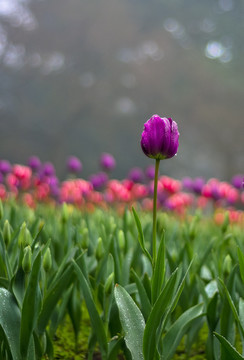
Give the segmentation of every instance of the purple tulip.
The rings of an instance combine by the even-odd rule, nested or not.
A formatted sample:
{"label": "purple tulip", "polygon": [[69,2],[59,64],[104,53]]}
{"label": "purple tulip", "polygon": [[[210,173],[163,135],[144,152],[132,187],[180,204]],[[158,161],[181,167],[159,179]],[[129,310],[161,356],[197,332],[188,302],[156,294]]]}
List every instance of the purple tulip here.
{"label": "purple tulip", "polygon": [[47,180],[48,186],[49,184],[51,194],[56,197],[59,195],[59,181],[57,177],[55,176],[50,176]]}
{"label": "purple tulip", "polygon": [[41,171],[41,176],[47,177],[55,175],[55,169],[52,163],[48,162],[44,163],[42,168]]}
{"label": "purple tulip", "polygon": [[5,160],[0,160],[0,172],[4,175],[9,173],[10,171],[11,173],[11,163],[10,165],[9,161]]}
{"label": "purple tulip", "polygon": [[76,157],[74,156],[70,156],[68,159],[67,163],[67,167],[70,172],[73,173],[79,173],[82,169],[82,164],[80,160]]}
{"label": "purple tulip", "polygon": [[244,181],[244,175],[238,174],[234,176],[231,180],[231,184],[237,189],[241,189],[243,187]]}
{"label": "purple tulip", "polygon": [[105,153],[104,152],[101,156],[100,161],[100,165],[103,170],[108,171],[113,170],[115,167],[116,163],[114,158],[111,154]]}
{"label": "purple tulip", "polygon": [[146,168],[145,173],[146,177],[150,180],[153,180],[154,179],[155,171],[155,167],[154,165],[150,165]]}
{"label": "purple tulip", "polygon": [[132,182],[139,183],[143,181],[143,179],[144,175],[142,169],[141,169],[137,167],[131,169],[128,175],[128,179],[134,181]]}
{"label": "purple tulip", "polygon": [[91,174],[90,180],[91,184],[92,184],[94,189],[97,190],[99,190],[103,188],[107,182],[108,180],[108,175],[106,173],[102,172],[100,172],[100,173],[92,175]]}
{"label": "purple tulip", "polygon": [[31,156],[28,160],[28,165],[33,171],[37,171],[39,170],[41,166],[41,162],[39,158],[36,156]]}
{"label": "purple tulip", "polygon": [[200,194],[201,194],[202,189],[205,183],[205,180],[203,178],[199,177],[198,177],[194,179],[193,182],[192,187],[195,193]]}
{"label": "purple tulip", "polygon": [[191,191],[193,188],[193,181],[190,177],[186,177],[182,179],[182,185],[184,189],[189,190]]}
{"label": "purple tulip", "polygon": [[153,115],[144,125],[144,129],[142,133],[141,141],[141,145],[142,149],[146,156],[155,159],[161,160],[171,158],[176,154],[178,149],[179,143],[179,133],[177,123],[170,118],[162,118],[157,115]]}

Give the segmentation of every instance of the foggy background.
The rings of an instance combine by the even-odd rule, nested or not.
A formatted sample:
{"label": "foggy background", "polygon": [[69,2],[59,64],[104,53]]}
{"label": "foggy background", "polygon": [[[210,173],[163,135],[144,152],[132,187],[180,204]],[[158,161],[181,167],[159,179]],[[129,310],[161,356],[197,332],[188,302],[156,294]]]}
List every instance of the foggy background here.
{"label": "foggy background", "polygon": [[244,132],[244,73],[243,69],[244,51],[244,0],[238,0],[160,0],[0,0],[0,159],[6,159],[13,163],[26,163],[30,155],[38,155],[42,161],[52,161],[60,177],[64,176],[67,156],[72,155],[79,157],[83,164],[82,176],[87,177],[98,170],[98,162],[101,152],[109,152],[116,158],[117,166],[112,175],[121,178],[125,177],[133,166],[145,167],[154,162],[141,152],[140,141],[143,124],[154,114],[173,118],[178,124],[180,135],[180,144],[178,154],[175,158],[161,162],[160,172],[178,178],[189,176],[217,177],[227,181],[235,174],[244,172],[243,136]]}

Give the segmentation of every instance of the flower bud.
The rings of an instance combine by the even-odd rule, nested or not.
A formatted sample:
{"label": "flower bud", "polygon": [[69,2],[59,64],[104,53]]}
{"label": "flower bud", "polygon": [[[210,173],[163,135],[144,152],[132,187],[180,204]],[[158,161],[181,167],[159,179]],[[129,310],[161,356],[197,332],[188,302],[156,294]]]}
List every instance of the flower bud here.
{"label": "flower bud", "polygon": [[223,265],[223,271],[224,275],[229,275],[231,271],[232,267],[232,260],[229,254],[227,254],[224,260]]}
{"label": "flower bud", "polygon": [[102,258],[102,257],[104,253],[104,251],[103,242],[101,236],[100,238],[99,236],[97,245],[95,255],[98,261],[99,260]]}
{"label": "flower bud", "polygon": [[30,272],[31,268],[32,260],[32,254],[31,247],[29,245],[24,248],[24,254],[22,262],[22,268],[23,270],[26,274]]}
{"label": "flower bud", "polygon": [[11,228],[9,223],[8,220],[5,220],[3,230],[3,239],[5,243],[6,248],[7,247],[11,240]]}
{"label": "flower bud", "polygon": [[89,232],[87,227],[86,227],[82,229],[81,232],[81,237],[82,235],[81,242],[81,247],[84,249],[88,248],[89,244]]}
{"label": "flower bud", "polygon": [[179,133],[177,123],[170,118],[162,118],[157,115],[153,115],[144,125],[144,129],[142,133],[141,141],[141,145],[142,149],[146,156],[155,159],[161,160],[171,158],[176,154],[178,149],[179,143]]}
{"label": "flower bud", "polygon": [[26,232],[26,224],[27,223],[23,222],[20,228],[20,229],[18,237],[18,243],[19,247],[23,246],[24,242],[25,242]]}
{"label": "flower bud", "polygon": [[52,258],[50,249],[49,246],[45,253],[43,259],[43,267],[46,272],[49,272],[52,267]]}
{"label": "flower bud", "polygon": [[105,294],[109,295],[110,294],[113,287],[114,279],[114,272],[112,272],[108,277],[106,281],[104,286]]}
{"label": "flower bud", "polygon": [[18,244],[20,248],[22,246],[25,247],[32,244],[32,237],[27,227],[25,222],[24,221],[22,225],[21,225],[19,234],[18,239]]}
{"label": "flower bud", "polygon": [[63,203],[61,217],[61,221],[64,223],[66,223],[68,219],[69,215],[68,207],[67,203]]}
{"label": "flower bud", "polygon": [[119,230],[118,235],[118,241],[120,250],[123,251],[125,247],[125,236],[123,230]]}

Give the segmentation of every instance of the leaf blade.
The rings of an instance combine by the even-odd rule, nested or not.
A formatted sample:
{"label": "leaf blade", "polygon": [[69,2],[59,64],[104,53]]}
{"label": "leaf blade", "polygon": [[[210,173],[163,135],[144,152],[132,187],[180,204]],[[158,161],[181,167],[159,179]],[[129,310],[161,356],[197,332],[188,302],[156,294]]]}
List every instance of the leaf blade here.
{"label": "leaf blade", "polygon": [[127,346],[131,353],[133,360],[143,360],[143,338],[145,323],[143,316],[139,309],[131,297],[124,288],[117,284],[116,284],[114,292],[115,300],[119,310],[120,321],[125,332],[125,341]]}

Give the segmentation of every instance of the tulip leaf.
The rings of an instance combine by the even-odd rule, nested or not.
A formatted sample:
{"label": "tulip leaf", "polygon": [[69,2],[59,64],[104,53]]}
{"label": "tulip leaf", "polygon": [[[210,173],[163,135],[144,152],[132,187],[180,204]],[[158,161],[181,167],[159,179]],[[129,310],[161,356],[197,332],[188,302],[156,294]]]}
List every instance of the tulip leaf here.
{"label": "tulip leaf", "polygon": [[244,330],[241,322],[236,308],[229,292],[226,286],[223,281],[224,280],[218,279],[223,289],[231,309],[235,319],[239,326],[242,333],[242,336],[244,336]]}
{"label": "tulip leaf", "polygon": [[[221,313],[220,321],[220,325],[221,335],[223,335],[226,339],[232,343],[232,341],[233,343],[235,338],[235,334],[234,327],[235,329],[235,324],[233,320],[234,309],[230,306],[230,303],[227,294],[226,289],[228,289],[228,292],[232,297],[235,292],[235,278],[237,267],[238,266],[234,266],[229,276],[227,283],[227,285],[223,286],[223,282],[219,281],[218,280],[219,290],[221,295],[223,299],[223,303]],[[228,358],[223,355],[223,359],[228,359]]]}
{"label": "tulip leaf", "polygon": [[141,310],[145,319],[147,320],[151,310],[151,304],[144,286],[143,283],[135,271],[132,268],[131,273],[132,271],[132,275],[137,287],[140,300],[141,304]]}
{"label": "tulip leaf", "polygon": [[160,294],[157,300],[153,306],[146,324],[144,333],[143,342],[143,351],[145,360],[151,360],[154,356],[155,351],[156,347],[156,333],[162,319],[165,314],[168,307],[172,299],[175,287],[175,284],[178,270],[177,268],[168,280]]}
{"label": "tulip leaf", "polygon": [[78,335],[80,330],[81,318],[82,313],[80,303],[81,305],[82,300],[80,295],[78,292],[76,287],[73,287],[70,294],[67,306],[68,311],[71,321],[74,330],[75,338],[76,345],[77,345]]}
{"label": "tulip leaf", "polygon": [[80,268],[74,260],[73,259],[73,264],[79,280],[82,290],[88,312],[89,313],[92,327],[97,339],[100,346],[101,352],[103,357],[106,358],[107,353],[108,351],[108,347],[106,334],[105,330],[104,325],[96,307],[92,294],[91,290],[87,281],[83,273]]}
{"label": "tulip leaf", "polygon": [[30,275],[29,282],[24,296],[21,314],[20,339],[20,349],[21,355],[25,358],[27,354],[30,341],[33,334],[33,331],[36,325],[38,316],[40,311],[41,301],[41,294],[39,286],[39,277],[41,266],[41,252],[39,252],[34,261]]}
{"label": "tulip leaf", "polygon": [[36,244],[37,244],[39,236],[42,231],[44,226],[44,222],[40,224],[38,231],[34,237],[32,242],[31,247],[31,248],[33,252]]}
{"label": "tulip leaf", "polygon": [[144,237],[142,228],[140,220],[138,215],[133,206],[132,209],[133,213],[137,228],[138,232],[138,240],[142,249],[142,250],[150,261],[152,265],[152,258],[150,254],[146,248],[145,249]]}
{"label": "tulip leaf", "polygon": [[212,298],[210,300],[207,306],[207,318],[209,329],[212,331],[214,331],[216,327],[219,320],[218,307],[218,302],[219,294],[216,292]]}
{"label": "tulip leaf", "polygon": [[156,262],[155,267],[152,278],[152,304],[154,304],[157,298],[161,291],[164,279],[165,273],[165,246],[164,231],[163,234],[160,244],[157,254]]}
{"label": "tulip leaf", "polygon": [[184,335],[193,321],[198,318],[204,315],[203,312],[203,304],[198,304],[185,311],[173,324],[168,330],[166,334],[163,339],[162,349],[163,349],[162,353],[161,355],[164,360],[168,360],[172,359],[176,349]]}
{"label": "tulip leaf", "polygon": [[121,285],[123,285],[123,286],[129,283],[129,278],[131,266],[132,261],[133,257],[133,253],[132,250],[129,250],[125,256],[124,260],[123,261],[121,276]]}
{"label": "tulip leaf", "polygon": [[13,360],[17,360],[21,358],[19,347],[19,342],[20,320],[20,311],[15,300],[14,296],[6,289],[0,288],[0,327],[4,334],[10,351],[12,356]]}
{"label": "tulip leaf", "polygon": [[118,358],[118,353],[121,347],[121,342],[122,344],[123,338],[121,337],[117,337],[119,338],[113,339],[109,342],[108,353],[108,360],[117,360]]}
{"label": "tulip leaf", "polygon": [[25,293],[25,274],[22,268],[19,268],[16,273],[12,280],[12,290],[20,307],[22,307],[22,305]]}
{"label": "tulip leaf", "polygon": [[239,319],[242,327],[244,330],[244,301],[241,297],[239,300]]}
{"label": "tulip leaf", "polygon": [[224,351],[226,358],[228,358],[228,360],[243,360],[244,358],[233,346],[226,338],[219,334],[215,332],[214,333],[214,334],[220,342],[222,346],[222,350]]}
{"label": "tulip leaf", "polygon": [[73,267],[69,264],[63,274],[57,278],[55,282],[56,283],[52,282],[52,287],[47,292],[43,302],[43,306],[38,320],[38,333],[41,334],[44,332],[53,311],[63,292],[66,291],[71,284],[73,280],[74,274]]}
{"label": "tulip leaf", "polygon": [[240,270],[241,278],[244,284],[244,255],[238,246],[237,250],[239,262],[239,266]]}
{"label": "tulip leaf", "polygon": [[116,284],[114,292],[115,300],[119,310],[119,315],[122,326],[125,333],[125,339],[126,345],[130,351],[132,356],[132,360],[143,360],[143,337],[145,325],[144,317],[136,304],[128,293],[124,288],[117,284]]}
{"label": "tulip leaf", "polygon": [[[194,258],[193,258],[189,265],[179,286],[172,300],[168,310],[166,316],[165,315],[164,325],[166,325],[168,318],[175,308],[177,304],[183,290],[186,278],[194,260]],[[163,325],[161,331],[163,331]],[[177,284],[178,284],[177,280],[176,283]]]}

